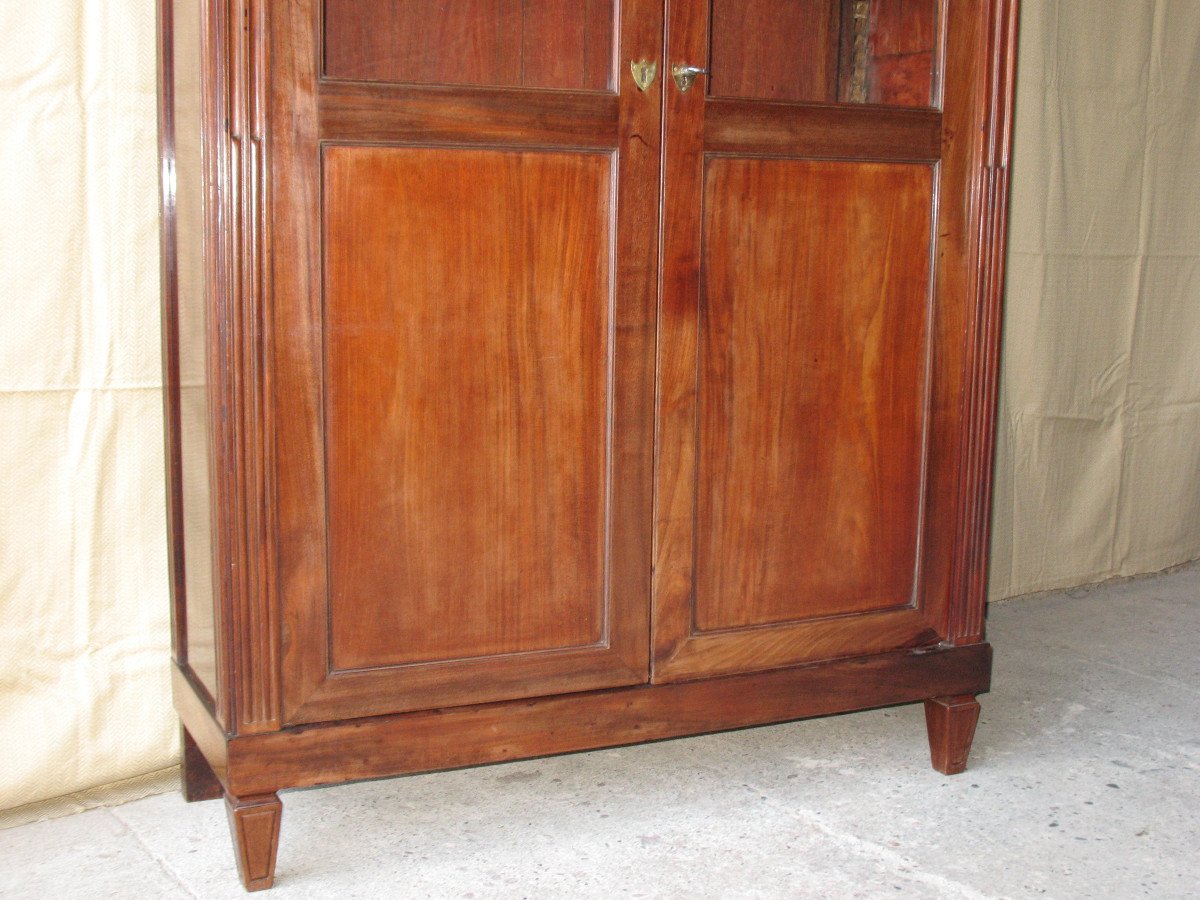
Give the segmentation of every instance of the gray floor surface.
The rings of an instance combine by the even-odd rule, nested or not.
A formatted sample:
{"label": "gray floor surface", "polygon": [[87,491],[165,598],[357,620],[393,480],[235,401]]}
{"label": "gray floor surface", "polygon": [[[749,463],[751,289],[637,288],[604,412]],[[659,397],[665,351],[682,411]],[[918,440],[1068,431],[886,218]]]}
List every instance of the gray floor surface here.
{"label": "gray floor surface", "polygon": [[[993,605],[987,627],[996,652],[993,692],[986,697],[968,774],[947,779],[929,768],[922,710],[914,706],[607,751],[286,794],[275,896],[503,898],[1200,897],[1200,565],[1168,574]],[[223,807],[218,801],[192,805],[171,794],[0,832],[0,893],[7,897],[240,897]]]}

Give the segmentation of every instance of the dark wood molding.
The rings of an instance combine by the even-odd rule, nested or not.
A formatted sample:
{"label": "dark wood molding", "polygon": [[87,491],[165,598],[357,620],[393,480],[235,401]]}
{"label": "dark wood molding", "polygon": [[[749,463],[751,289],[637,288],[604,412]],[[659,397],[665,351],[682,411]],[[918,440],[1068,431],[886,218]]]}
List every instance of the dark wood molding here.
{"label": "dark wood molding", "polygon": [[934,698],[925,702],[926,722],[933,768],[945,775],[956,775],[965,771],[981,708],[973,695]]}
{"label": "dark wood molding", "polygon": [[268,889],[273,886],[280,832],[282,805],[277,795],[271,793],[257,796],[226,796],[226,807],[235,848],[237,866],[244,888],[249,892]]}
{"label": "dark wood molding", "polygon": [[452,89],[438,86],[401,86],[322,81],[318,90],[319,128],[321,140],[335,142],[557,146],[599,149],[613,149],[620,110],[619,96],[611,94],[589,94],[511,89],[465,88]]}
{"label": "dark wood molding", "polygon": [[1000,364],[1000,349],[1010,187],[1009,160],[1011,149],[1019,0],[994,0],[991,19],[985,20],[987,45],[980,58],[989,62],[976,86],[981,142],[972,193],[976,206],[973,238],[976,242],[973,290],[973,316],[968,322],[964,368],[965,389],[962,402],[965,429],[960,466],[958,545],[955,586],[965,600],[956,606],[951,639],[968,644],[983,639],[986,604]]}
{"label": "dark wood molding", "polygon": [[188,803],[220,798],[224,795],[224,788],[204,754],[186,728],[181,726],[181,741],[182,747],[181,776],[184,798]]}
{"label": "dark wood molding", "polygon": [[157,4],[157,71],[160,210],[160,283],[161,347],[163,386],[165,484],[172,647],[175,661],[183,666],[187,663],[186,640],[186,597],[182,499],[181,444],[179,377],[178,288],[175,176],[174,0],[160,0]]}
{"label": "dark wood molding", "polygon": [[222,521],[221,542],[230,618],[232,695],[236,731],[246,733],[277,728],[280,722],[278,667],[279,631],[275,586],[273,540],[273,409],[270,403],[269,291],[265,273],[270,200],[266,184],[267,155],[265,99],[271,59],[266,42],[267,4],[261,0],[237,0],[231,6],[228,56],[225,62],[229,104],[224,121],[228,168],[226,290],[216,326],[218,361],[212,376],[220,392],[223,429],[218,467],[221,490],[221,508],[231,513]]}
{"label": "dark wood molding", "polygon": [[705,124],[705,141],[710,152],[808,158],[832,158],[870,161],[935,162],[940,159],[942,150],[942,114],[939,110],[782,103],[767,105],[769,115],[763,116],[764,103],[740,100],[709,101]]}
{"label": "dark wood molding", "polygon": [[[876,655],[750,675],[555,696],[296,727],[276,732],[228,738],[228,788],[240,796],[359,779],[423,772],[650,741],[920,701],[935,696],[977,695],[989,691],[992,650],[987,644]],[[206,716],[197,702],[186,702],[180,711],[189,730],[204,728]],[[177,691],[188,683],[176,674]]]}
{"label": "dark wood molding", "polygon": [[175,708],[195,750],[202,755],[210,770],[223,786],[228,785],[228,743],[230,735],[216,719],[206,700],[206,692],[186,670],[176,665],[172,667],[172,695]]}

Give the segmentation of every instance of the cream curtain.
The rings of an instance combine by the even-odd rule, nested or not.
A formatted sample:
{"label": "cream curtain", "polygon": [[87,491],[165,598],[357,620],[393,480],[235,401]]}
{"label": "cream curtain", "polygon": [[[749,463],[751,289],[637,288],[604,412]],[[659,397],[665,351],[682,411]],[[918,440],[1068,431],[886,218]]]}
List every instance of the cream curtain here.
{"label": "cream curtain", "polygon": [[1183,0],[1024,0],[1016,120],[1007,309],[992,562],[992,597],[1002,597],[1162,569],[1200,556],[1200,2]]}
{"label": "cream curtain", "polygon": [[169,651],[158,324],[157,191],[154,0],[1,0],[0,5],[0,294],[4,316],[0,332],[0,623],[0,810],[170,766],[177,751],[166,666]]}
{"label": "cream curtain", "polygon": [[[0,810],[169,767],[178,751],[167,680],[168,630],[159,386],[153,0],[10,1],[0,4],[0,210],[0,293],[6,318],[0,333],[0,471],[6,484],[0,509]],[[1200,71],[1200,4],[1190,0],[1024,0],[1004,393],[999,452],[992,593],[995,597],[1153,570],[1200,556]]]}

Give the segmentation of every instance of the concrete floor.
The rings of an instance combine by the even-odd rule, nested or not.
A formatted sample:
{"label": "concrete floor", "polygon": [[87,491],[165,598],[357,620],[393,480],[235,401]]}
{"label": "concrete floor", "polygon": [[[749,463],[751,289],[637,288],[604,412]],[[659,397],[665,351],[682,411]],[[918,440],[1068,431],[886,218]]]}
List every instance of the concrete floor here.
{"label": "concrete floor", "polygon": [[[929,769],[921,707],[915,706],[617,750],[286,794],[275,897],[736,898],[950,897],[1175,898],[1200,895],[1200,565],[1171,574],[1006,602],[989,611],[989,636],[997,649],[993,692],[985,698],[969,773],[947,779]],[[0,893],[7,897],[240,897],[222,803],[188,805],[172,794],[0,832]]]}

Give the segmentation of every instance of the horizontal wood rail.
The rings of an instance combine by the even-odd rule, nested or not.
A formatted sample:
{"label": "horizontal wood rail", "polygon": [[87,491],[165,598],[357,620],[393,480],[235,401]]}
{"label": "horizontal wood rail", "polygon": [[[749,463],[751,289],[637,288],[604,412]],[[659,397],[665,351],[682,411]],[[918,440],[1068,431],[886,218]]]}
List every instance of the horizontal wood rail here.
{"label": "horizontal wood rail", "polygon": [[747,155],[915,162],[934,162],[940,159],[942,150],[942,114],[938,110],[780,103],[772,104],[739,100],[709,100],[705,107],[705,143],[709,152]]}
{"label": "horizontal wood rail", "polygon": [[323,142],[389,142],[428,144],[465,143],[609,149],[617,147],[619,116],[617,95],[612,94],[540,90],[378,85],[353,82],[322,82],[318,94],[319,137]]}
{"label": "horizontal wood rail", "polygon": [[977,644],[964,647],[942,647],[839,660],[763,673],[691,682],[642,686],[375,717],[229,738],[225,753],[211,734],[215,725],[202,706],[181,695],[192,689],[185,678],[175,677],[176,705],[185,724],[205,752],[220,754],[218,774],[231,792],[239,796],[268,794],[278,790],[507,761],[721,731],[843,712],[918,702],[932,698],[980,694],[990,690],[991,646]]}

